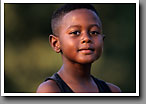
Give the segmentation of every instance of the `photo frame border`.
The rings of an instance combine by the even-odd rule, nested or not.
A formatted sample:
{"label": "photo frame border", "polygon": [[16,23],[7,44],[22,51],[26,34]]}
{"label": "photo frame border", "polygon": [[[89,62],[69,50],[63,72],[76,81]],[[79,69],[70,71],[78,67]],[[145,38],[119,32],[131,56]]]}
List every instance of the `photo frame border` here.
{"label": "photo frame border", "polygon": [[66,0],[62,0],[58,2],[57,0],[1,0],[1,96],[140,96],[139,87],[140,86],[139,79],[139,69],[140,71],[139,62],[139,30],[139,0],[97,0],[99,1],[93,0],[84,0],[84,2],[82,0],[82,3],[132,3],[136,3],[136,93],[4,93],[4,4],[7,3],[81,3],[77,0],[72,0],[68,1]]}

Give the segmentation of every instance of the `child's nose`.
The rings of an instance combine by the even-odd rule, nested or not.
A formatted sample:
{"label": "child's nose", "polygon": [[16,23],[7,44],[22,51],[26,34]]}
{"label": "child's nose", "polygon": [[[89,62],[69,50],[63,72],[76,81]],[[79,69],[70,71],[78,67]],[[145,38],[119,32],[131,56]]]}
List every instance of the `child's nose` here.
{"label": "child's nose", "polygon": [[91,41],[91,39],[88,33],[86,32],[85,34],[84,32],[81,38],[81,43],[90,43]]}

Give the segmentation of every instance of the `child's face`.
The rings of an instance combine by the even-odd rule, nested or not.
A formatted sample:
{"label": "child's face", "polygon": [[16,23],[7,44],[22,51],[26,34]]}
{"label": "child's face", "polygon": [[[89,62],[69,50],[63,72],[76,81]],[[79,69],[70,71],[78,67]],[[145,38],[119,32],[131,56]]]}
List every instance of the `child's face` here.
{"label": "child's face", "polygon": [[66,14],[62,19],[61,26],[59,30],[59,39],[60,47],[62,51],[63,54],[62,55],[65,60],[70,60],[68,61],[76,62],[82,64],[92,63],[94,61],[99,58],[102,52],[103,44],[103,39],[101,26],[101,22],[99,18],[93,11],[86,9],[76,9],[78,10],[74,10]]}

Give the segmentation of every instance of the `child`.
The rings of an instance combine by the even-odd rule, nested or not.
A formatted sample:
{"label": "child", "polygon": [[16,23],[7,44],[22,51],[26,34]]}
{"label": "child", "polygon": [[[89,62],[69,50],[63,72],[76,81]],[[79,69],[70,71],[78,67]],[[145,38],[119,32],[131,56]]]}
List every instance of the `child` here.
{"label": "child", "polygon": [[103,48],[103,40],[104,36],[102,34],[102,25],[98,14],[95,8],[90,4],[79,4],[76,3],[72,4],[66,4],[64,5],[55,12],[52,17],[52,22],[51,20],[53,35],[49,35],[49,40],[51,45],[55,52],[60,53],[62,57],[63,63],[63,64],[59,71],[53,75],[54,76],[48,78],[41,84],[40,85],[37,90],[38,93],[55,93],[60,92],[81,93],[112,92],[121,92],[120,88],[110,83],[107,83],[94,77],[90,74],[91,66],[91,64],[101,56]]}

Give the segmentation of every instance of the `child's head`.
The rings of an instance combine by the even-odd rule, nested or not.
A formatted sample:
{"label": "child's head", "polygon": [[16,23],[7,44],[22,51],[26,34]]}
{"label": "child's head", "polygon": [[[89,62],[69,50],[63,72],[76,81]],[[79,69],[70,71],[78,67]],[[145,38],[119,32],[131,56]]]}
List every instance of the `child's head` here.
{"label": "child's head", "polygon": [[92,11],[96,13],[97,17],[98,15],[98,14],[96,10],[91,4],[83,3],[72,3],[74,4],[70,3],[72,4],[66,4],[64,5],[60,8],[55,11],[52,16],[51,23],[51,24],[53,35],[58,35],[59,33],[58,34],[59,28],[60,24],[61,26],[61,22],[62,20],[61,19],[68,13],[74,10],[79,9],[87,9]]}
{"label": "child's head", "polygon": [[51,45],[55,51],[59,53],[60,51],[64,61],[69,62],[67,61],[83,64],[91,63],[93,62],[100,57],[101,53],[102,53],[103,45],[102,26],[98,14],[96,10],[92,5],[88,4],[66,4],[59,9],[53,14],[51,24],[52,22],[52,30],[54,35],[50,35],[50,41]]}

